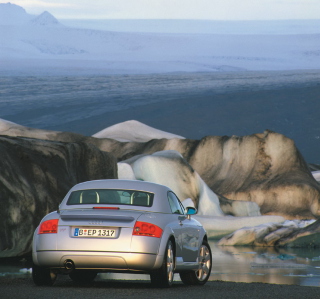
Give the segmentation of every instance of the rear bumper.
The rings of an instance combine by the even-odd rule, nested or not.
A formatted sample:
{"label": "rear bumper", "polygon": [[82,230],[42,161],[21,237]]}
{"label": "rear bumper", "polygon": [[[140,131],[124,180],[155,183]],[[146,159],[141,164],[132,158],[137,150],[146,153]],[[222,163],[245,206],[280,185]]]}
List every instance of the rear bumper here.
{"label": "rear bumper", "polygon": [[163,260],[163,255],[139,253],[97,252],[62,251],[39,251],[33,253],[33,260],[36,265],[45,267],[56,268],[64,268],[64,261],[68,260],[72,260],[75,266],[75,269],[92,269],[105,270],[144,271],[151,271],[160,267]]}

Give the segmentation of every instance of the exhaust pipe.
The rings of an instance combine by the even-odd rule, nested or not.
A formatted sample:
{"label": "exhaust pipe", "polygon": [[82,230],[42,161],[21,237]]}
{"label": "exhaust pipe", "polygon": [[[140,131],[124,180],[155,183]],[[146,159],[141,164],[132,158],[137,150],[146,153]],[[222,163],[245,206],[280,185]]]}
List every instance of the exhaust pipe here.
{"label": "exhaust pipe", "polygon": [[64,266],[64,270],[65,268],[66,273],[71,273],[75,268],[74,262],[70,259],[66,259],[63,264]]}

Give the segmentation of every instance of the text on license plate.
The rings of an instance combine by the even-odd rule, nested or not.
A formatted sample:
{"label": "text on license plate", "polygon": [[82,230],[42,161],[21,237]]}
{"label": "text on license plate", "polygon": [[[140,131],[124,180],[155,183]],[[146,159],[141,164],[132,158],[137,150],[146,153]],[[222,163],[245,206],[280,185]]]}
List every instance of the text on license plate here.
{"label": "text on license plate", "polygon": [[73,236],[76,237],[91,237],[110,238],[116,238],[117,229],[113,229],[105,228],[106,229],[99,228],[95,228],[91,229],[87,228],[74,228]]}

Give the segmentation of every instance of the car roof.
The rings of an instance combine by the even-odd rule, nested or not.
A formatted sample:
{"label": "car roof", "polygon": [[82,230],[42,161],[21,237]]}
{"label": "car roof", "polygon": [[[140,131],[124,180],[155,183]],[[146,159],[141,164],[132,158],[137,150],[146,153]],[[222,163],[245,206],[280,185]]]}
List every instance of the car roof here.
{"label": "car roof", "polygon": [[76,208],[76,206],[72,207],[68,206],[66,203],[71,193],[71,192],[79,190],[96,189],[118,189],[131,190],[144,191],[154,193],[154,202],[152,207],[139,207],[139,210],[153,211],[160,212],[170,213],[171,211],[169,205],[168,200],[161,200],[161,198],[167,198],[167,193],[172,190],[166,186],[154,183],[144,181],[134,180],[107,179],[106,179],[102,180],[94,180],[80,183],[71,188],[61,203],[59,209],[65,209]]}
{"label": "car roof", "polygon": [[106,179],[102,180],[94,180],[80,183],[74,186],[71,190],[72,191],[90,189],[122,189],[146,191],[155,193],[156,192],[160,190],[167,189],[169,192],[171,189],[163,185],[145,181],[135,180],[130,180],[110,179]]}

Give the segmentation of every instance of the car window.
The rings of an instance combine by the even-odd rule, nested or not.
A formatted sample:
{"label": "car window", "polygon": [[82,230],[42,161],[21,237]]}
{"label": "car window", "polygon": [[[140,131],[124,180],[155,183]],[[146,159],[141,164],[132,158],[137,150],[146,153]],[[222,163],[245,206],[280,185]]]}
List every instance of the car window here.
{"label": "car window", "polygon": [[184,214],[184,210],[181,203],[180,202],[176,195],[172,192],[168,192],[168,199],[169,203],[172,213],[177,214]]}
{"label": "car window", "polygon": [[127,190],[105,189],[89,189],[87,190],[78,190],[71,193],[67,201],[67,205],[76,205],[97,204],[101,205],[106,204],[111,205],[115,204],[116,205],[127,205],[138,206],[151,207],[153,203],[154,194],[149,192],[132,190]]}

